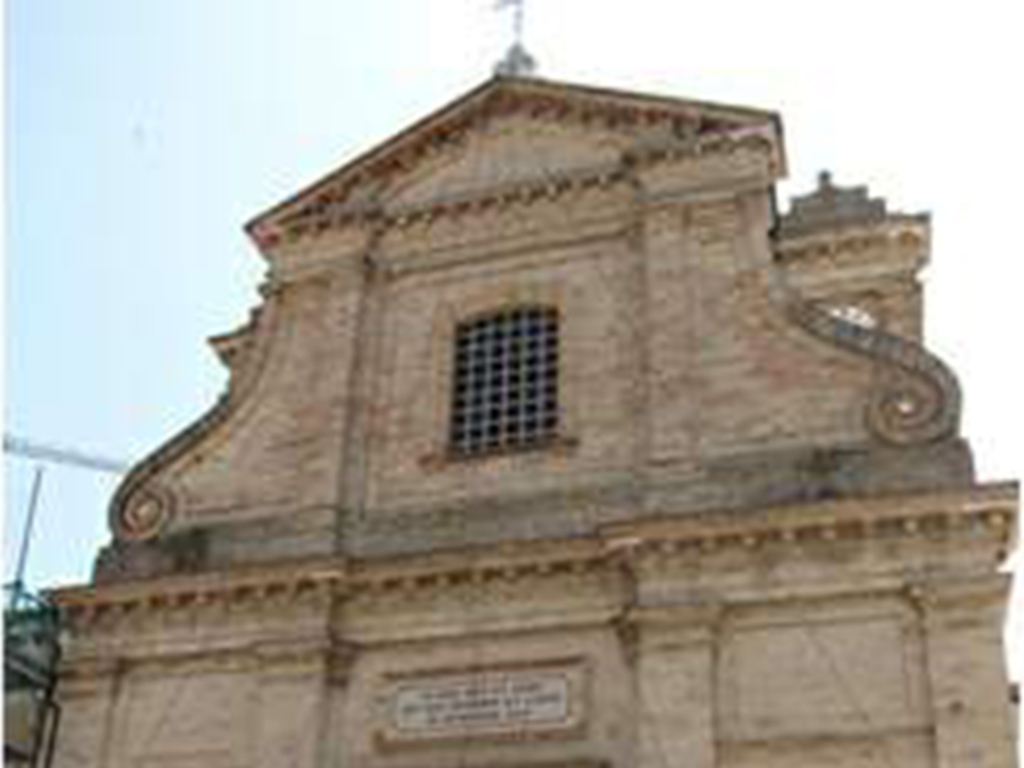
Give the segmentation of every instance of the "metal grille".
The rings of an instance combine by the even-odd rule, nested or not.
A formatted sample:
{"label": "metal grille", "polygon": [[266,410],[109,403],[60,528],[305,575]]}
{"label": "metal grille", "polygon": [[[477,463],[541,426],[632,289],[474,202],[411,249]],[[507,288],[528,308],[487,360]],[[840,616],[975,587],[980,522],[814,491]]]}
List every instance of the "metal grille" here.
{"label": "metal grille", "polygon": [[558,315],[556,309],[541,307],[519,307],[492,314],[461,324],[456,331],[450,442],[454,454],[469,455],[536,446],[554,437],[558,429]]}

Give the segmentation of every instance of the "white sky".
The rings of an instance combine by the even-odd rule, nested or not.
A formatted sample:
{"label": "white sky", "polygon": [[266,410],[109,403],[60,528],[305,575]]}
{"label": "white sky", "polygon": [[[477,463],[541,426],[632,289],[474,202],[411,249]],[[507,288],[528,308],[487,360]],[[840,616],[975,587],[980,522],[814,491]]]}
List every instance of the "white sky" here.
{"label": "white sky", "polygon": [[[6,427],[8,431],[118,457],[138,458],[204,412],[223,388],[224,376],[203,339],[244,322],[263,266],[240,230],[244,220],[483,80],[507,44],[511,19],[479,0],[10,0],[5,5]],[[984,0],[971,3],[863,0],[854,3],[735,0],[728,2],[529,0],[525,40],[547,77],[777,109],[784,117],[791,176],[779,199],[809,190],[819,169],[830,168],[839,184],[867,183],[895,209],[933,212],[933,265],[926,271],[928,342],[959,372],[965,393],[965,426],[982,480],[1022,476],[1020,331],[1024,326],[1020,232],[1024,156],[1019,139],[1024,58],[1019,2]],[[36,584],[85,579],[103,530],[111,481],[76,469],[52,468],[46,478],[30,577]],[[27,499],[30,466],[7,458],[5,553],[9,561]]]}

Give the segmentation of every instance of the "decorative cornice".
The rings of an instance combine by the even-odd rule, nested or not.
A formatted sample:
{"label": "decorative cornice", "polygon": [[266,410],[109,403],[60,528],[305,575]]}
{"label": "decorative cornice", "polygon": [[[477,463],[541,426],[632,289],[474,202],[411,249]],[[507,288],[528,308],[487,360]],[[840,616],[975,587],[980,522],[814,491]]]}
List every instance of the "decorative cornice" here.
{"label": "decorative cornice", "polygon": [[437,199],[425,205],[388,209],[375,204],[346,204],[344,197],[335,202],[307,206],[282,217],[274,233],[264,233],[261,245],[270,248],[352,226],[372,224],[382,231],[419,224],[430,224],[439,219],[484,213],[528,205],[542,200],[551,201],[582,192],[632,182],[633,172],[657,165],[698,161],[714,156],[728,156],[744,151],[770,155],[774,145],[763,129],[739,129],[731,133],[694,138],[684,142],[670,142],[660,146],[640,148],[627,154],[618,165],[551,174],[519,182],[498,185],[472,192]]}
{"label": "decorative cornice", "polygon": [[977,530],[989,531],[998,537],[1004,549],[1012,543],[1018,503],[1018,486],[1014,483],[984,486],[961,493],[896,495],[792,505],[724,514],[710,513],[616,524],[602,531],[607,547],[631,559],[641,555],[675,556],[682,552],[710,554],[727,550],[758,550],[768,546],[832,544],[841,541],[926,538],[938,533]]}
{"label": "decorative cornice", "polygon": [[55,590],[50,596],[72,621],[88,624],[99,618],[216,605],[272,603],[290,605],[372,595],[427,593],[457,585],[483,585],[534,578],[544,579],[614,572],[643,562],[710,557],[726,552],[753,552],[768,547],[797,547],[832,546],[844,541],[913,539],[983,531],[996,539],[995,548],[1004,556],[1014,537],[1018,490],[1015,484],[987,485],[961,493],[903,495],[784,506],[736,513],[709,513],[635,521],[608,526],[594,538],[582,540],[525,542],[485,553],[474,551],[357,562],[329,559],[262,568]]}
{"label": "decorative cornice", "polygon": [[861,258],[870,252],[887,251],[895,246],[899,249],[919,252],[922,265],[926,258],[929,235],[929,218],[925,215],[900,215],[890,217],[884,221],[848,227],[842,229],[799,236],[776,236],[774,244],[776,261],[786,267],[802,264],[833,264],[848,258]]}
{"label": "decorative cornice", "polygon": [[[764,155],[771,155],[775,147],[771,137],[764,127],[748,127],[706,137],[699,137],[684,142],[676,141],[669,142],[656,146],[642,147],[626,154],[624,161],[627,166],[634,166],[641,169],[668,162],[693,161],[709,157],[728,156],[745,150]],[[772,169],[774,173],[781,173],[781,168],[773,164]]]}
{"label": "decorative cornice", "polygon": [[[779,135],[778,117],[772,112],[688,101],[523,78],[496,78],[428,117],[247,224],[247,230],[262,248],[379,215],[376,204],[352,202],[356,191],[380,190],[425,160],[464,142],[473,129],[498,117],[522,114],[532,119],[573,125],[581,128],[635,132],[641,125],[652,135],[664,137],[666,143],[690,146],[685,152],[709,154],[734,151],[738,145],[728,134],[735,132],[743,143],[743,130],[754,128]],[[673,158],[674,150],[658,149],[646,162]],[[780,173],[783,162],[782,151],[778,146]]]}
{"label": "decorative cornice", "polygon": [[125,582],[115,584],[61,589],[52,593],[58,604],[73,624],[80,622],[86,625],[119,617],[125,618],[151,612],[167,612],[260,603],[294,607],[308,600],[318,602],[334,597],[344,580],[344,566],[324,560],[311,567],[294,565],[232,573],[216,573]]}

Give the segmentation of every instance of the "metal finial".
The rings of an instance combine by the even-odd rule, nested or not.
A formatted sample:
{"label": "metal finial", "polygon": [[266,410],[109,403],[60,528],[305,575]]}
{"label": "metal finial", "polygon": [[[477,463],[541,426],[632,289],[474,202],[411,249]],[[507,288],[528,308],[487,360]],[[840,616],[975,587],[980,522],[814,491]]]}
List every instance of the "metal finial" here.
{"label": "metal finial", "polygon": [[514,35],[513,42],[502,59],[495,65],[495,73],[500,75],[513,76],[529,76],[535,72],[537,65],[536,61],[528,52],[523,44],[523,40],[525,9],[525,0],[496,0],[494,9],[501,10],[508,8],[514,8],[513,21],[513,29]]}

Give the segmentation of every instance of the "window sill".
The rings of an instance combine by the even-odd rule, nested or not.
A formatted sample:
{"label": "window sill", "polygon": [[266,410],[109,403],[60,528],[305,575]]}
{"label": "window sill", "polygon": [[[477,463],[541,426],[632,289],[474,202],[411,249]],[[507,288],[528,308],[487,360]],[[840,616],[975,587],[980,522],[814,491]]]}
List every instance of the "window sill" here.
{"label": "window sill", "polygon": [[555,435],[528,445],[516,446],[505,446],[465,453],[446,448],[441,451],[429,454],[421,458],[419,463],[425,470],[438,471],[455,466],[463,466],[496,459],[535,456],[541,454],[555,456],[566,456],[572,454],[579,446],[578,438],[565,435]]}

